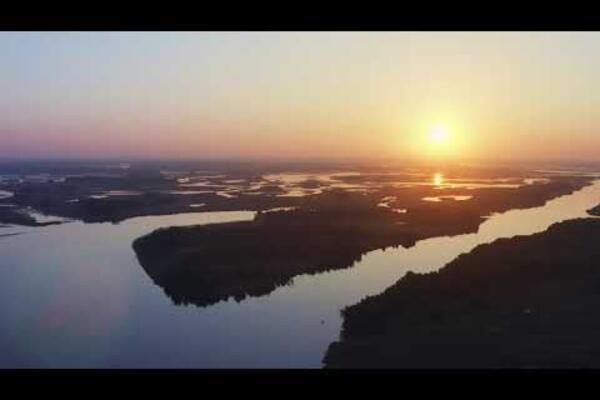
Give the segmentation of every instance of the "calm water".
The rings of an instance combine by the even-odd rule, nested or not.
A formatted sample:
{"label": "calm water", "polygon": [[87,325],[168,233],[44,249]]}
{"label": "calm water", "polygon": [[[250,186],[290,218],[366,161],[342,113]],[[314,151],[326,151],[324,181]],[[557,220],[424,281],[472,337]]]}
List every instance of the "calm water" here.
{"label": "calm water", "polygon": [[341,325],[340,309],[357,302],[368,295],[378,294],[410,270],[422,272],[438,269],[461,253],[498,238],[543,231],[554,222],[586,216],[586,210],[600,202],[600,181],[574,194],[556,199],[539,208],[511,211],[490,217],[475,234],[435,238],[422,241],[410,249],[398,248],[370,252],[351,268],[317,275],[296,277],[292,286],[281,287],[268,296],[248,299],[238,304],[232,300],[209,307],[177,306],[154,284],[138,264],[131,246],[134,239],[159,227],[232,221],[253,218],[253,212],[218,212],[135,218],[119,224],[85,224],[78,222],[40,228],[1,227],[0,234],[21,232],[20,236],[0,236],[0,367],[319,367],[327,345],[338,338]]}

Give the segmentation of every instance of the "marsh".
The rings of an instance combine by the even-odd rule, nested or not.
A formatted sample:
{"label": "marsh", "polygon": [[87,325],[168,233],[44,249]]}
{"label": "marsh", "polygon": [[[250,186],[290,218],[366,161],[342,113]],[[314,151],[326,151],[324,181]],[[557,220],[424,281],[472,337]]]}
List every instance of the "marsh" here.
{"label": "marsh", "polygon": [[[87,171],[84,180],[69,177],[82,171],[50,172],[52,180],[29,179],[14,169],[3,173],[2,189],[15,194],[0,201],[40,222],[45,211],[53,225],[39,226],[13,221],[1,225],[0,320],[4,327],[0,334],[3,367],[321,367],[329,345],[339,339],[343,321],[341,310],[390,287],[408,271],[431,271],[442,267],[457,256],[498,238],[542,232],[555,222],[581,217],[598,203],[599,189],[594,173],[551,174],[534,170],[473,169],[465,176],[446,170],[442,187],[432,171],[385,170],[353,166],[285,172],[256,168],[251,173],[215,168],[208,174],[205,166],[167,165],[178,173],[166,173],[165,165],[137,167],[133,163],[130,169],[164,170],[160,173],[118,171],[119,177],[102,175],[104,169]],[[153,260],[163,260],[168,268],[177,268],[176,259],[168,255],[184,242],[173,240],[170,249],[149,245],[156,254],[145,258],[132,246],[137,240],[170,234],[187,235],[209,253],[189,253],[189,275],[182,274],[178,285],[169,286],[153,270]],[[240,190],[238,197],[213,197],[198,203],[197,194],[167,194],[178,199],[155,208],[154,203],[135,203],[145,195],[129,195],[131,191],[148,193],[171,190],[191,182],[208,182],[207,191]],[[244,199],[243,188],[261,184],[280,186],[285,192],[293,182],[272,175],[295,175],[297,184],[316,187],[316,180],[322,192],[301,196],[281,197],[276,189]],[[120,195],[93,200],[111,202],[131,198],[131,203],[116,216],[112,206],[69,209],[75,194],[81,199],[93,193],[117,191]],[[469,201],[426,202],[422,197],[439,195],[440,191],[454,195],[472,195]],[[202,273],[229,264],[236,267],[225,277]],[[353,183],[346,187],[328,187],[337,182]],[[202,204],[201,212],[189,204]],[[402,207],[407,213],[392,212]],[[378,207],[382,201],[391,207]]]}

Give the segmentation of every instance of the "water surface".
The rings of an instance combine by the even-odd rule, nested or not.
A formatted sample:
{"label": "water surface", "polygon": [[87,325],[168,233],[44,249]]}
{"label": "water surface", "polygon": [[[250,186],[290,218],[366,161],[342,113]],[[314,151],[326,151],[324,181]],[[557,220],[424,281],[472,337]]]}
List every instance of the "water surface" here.
{"label": "water surface", "polygon": [[321,367],[321,361],[328,345],[338,338],[341,325],[340,309],[384,290],[409,271],[424,272],[438,269],[460,254],[494,239],[543,231],[554,222],[586,216],[586,211],[600,201],[600,182],[572,194],[552,200],[543,207],[513,211],[491,216],[480,226],[479,233],[422,240],[410,249],[394,248],[369,252],[351,268],[295,278],[292,285],[279,288],[267,296],[248,299],[239,303],[232,300],[204,308],[193,306],[176,306],[150,279],[139,265],[131,246],[133,240],[160,227],[222,222],[253,218],[253,212],[211,212],[134,218],[119,224],[86,224],[75,222],[41,228],[1,227],[0,234],[21,233],[20,235],[0,237],[0,367]]}

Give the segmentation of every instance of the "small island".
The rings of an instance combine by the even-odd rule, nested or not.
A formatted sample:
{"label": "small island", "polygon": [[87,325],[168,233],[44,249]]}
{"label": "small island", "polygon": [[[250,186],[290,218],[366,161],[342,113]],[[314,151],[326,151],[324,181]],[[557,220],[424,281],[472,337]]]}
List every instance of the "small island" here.
{"label": "small island", "polygon": [[588,210],[588,213],[593,216],[599,216],[600,218],[600,205],[598,205],[592,208],[593,209]]}

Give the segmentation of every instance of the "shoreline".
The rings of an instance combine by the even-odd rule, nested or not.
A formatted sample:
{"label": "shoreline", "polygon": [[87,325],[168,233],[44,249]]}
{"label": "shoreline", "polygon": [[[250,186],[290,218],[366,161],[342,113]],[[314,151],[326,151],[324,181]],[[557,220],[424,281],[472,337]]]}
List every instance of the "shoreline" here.
{"label": "shoreline", "polygon": [[295,210],[265,213],[259,213],[253,221],[209,226],[159,229],[135,240],[133,246],[141,266],[155,283],[162,288],[175,304],[193,304],[204,307],[233,297],[237,301],[266,295],[283,285],[289,284],[294,277],[350,267],[365,254],[374,250],[397,246],[409,248],[422,239],[477,232],[486,215],[494,212],[543,206],[549,200],[572,193],[592,183],[590,181],[568,180],[514,189],[497,189],[501,192],[479,202],[457,201],[434,203],[422,201],[405,213],[396,213],[388,208],[378,207],[363,196],[352,193],[327,193]]}
{"label": "shoreline", "polygon": [[480,245],[468,253],[461,255],[436,272],[421,274],[410,272],[382,293],[368,298],[343,310],[344,321],[340,339],[330,345],[324,358],[325,368],[530,368],[599,366],[588,355],[600,350],[595,341],[600,319],[596,318],[592,308],[600,305],[600,289],[596,289],[596,277],[600,278],[600,269],[592,260],[599,260],[600,250],[596,239],[600,233],[600,221],[593,218],[582,218],[554,224],[545,231],[537,234],[503,239]]}

